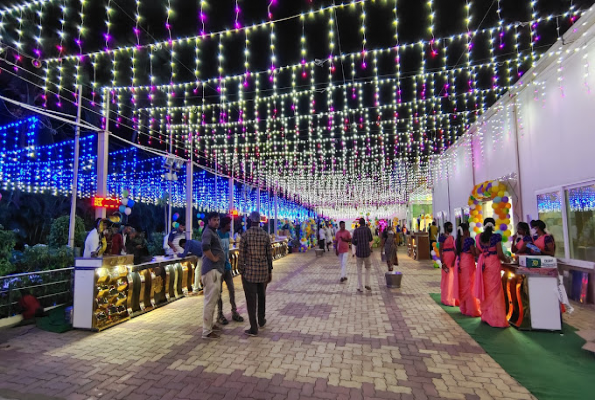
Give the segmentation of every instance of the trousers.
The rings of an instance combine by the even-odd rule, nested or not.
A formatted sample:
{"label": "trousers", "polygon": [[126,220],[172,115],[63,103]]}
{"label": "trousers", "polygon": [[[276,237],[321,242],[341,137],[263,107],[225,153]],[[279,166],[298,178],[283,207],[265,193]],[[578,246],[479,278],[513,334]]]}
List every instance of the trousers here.
{"label": "trousers", "polygon": [[220,297],[221,283],[221,278],[222,274],[218,270],[214,269],[206,273],[202,278],[204,286],[203,292],[204,296],[203,319],[203,337],[208,336],[212,331],[214,323],[214,315],[216,304]]}
{"label": "trousers", "polygon": [[198,292],[200,285],[201,274],[202,260],[199,256],[198,261],[195,270],[194,283],[193,288],[193,292]]}
{"label": "trousers", "polygon": [[362,264],[365,264],[365,286],[370,286],[370,277],[371,261],[370,257],[360,258],[361,257],[356,257],[357,272],[358,278],[358,284],[357,288],[362,290]]}
{"label": "trousers", "polygon": [[350,253],[340,253],[338,256],[340,262],[341,268],[341,273],[340,278],[342,278],[346,277],[347,269],[347,263],[349,258],[348,255]]}
{"label": "trousers", "polygon": [[266,298],[266,283],[254,283],[246,281],[242,276],[242,281],[245,293],[247,310],[249,318],[252,333],[258,333],[258,329],[259,325],[263,325],[265,322]]}
{"label": "trousers", "polygon": [[224,281],[226,284],[228,289],[231,307],[232,313],[235,313],[237,310],[235,299],[235,289],[233,279],[232,270],[226,270],[222,275],[220,296],[218,302],[218,315],[221,315],[223,311],[222,290],[222,286]]}

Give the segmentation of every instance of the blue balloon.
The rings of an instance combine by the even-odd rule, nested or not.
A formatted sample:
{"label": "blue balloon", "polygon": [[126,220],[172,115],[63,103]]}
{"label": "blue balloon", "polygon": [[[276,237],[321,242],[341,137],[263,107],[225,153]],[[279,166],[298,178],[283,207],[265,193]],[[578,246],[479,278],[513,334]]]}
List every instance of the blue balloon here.
{"label": "blue balloon", "polygon": [[134,200],[129,199],[128,202],[127,206],[131,208],[133,207],[135,203]]}
{"label": "blue balloon", "polygon": [[196,217],[199,218],[201,218],[201,214],[199,213],[197,213]]}
{"label": "blue balloon", "polygon": [[173,216],[173,221],[177,221],[179,219],[179,215],[178,213],[174,213]]}
{"label": "blue balloon", "polygon": [[126,206],[122,205],[119,206],[119,210],[122,214],[123,213],[126,211]]}

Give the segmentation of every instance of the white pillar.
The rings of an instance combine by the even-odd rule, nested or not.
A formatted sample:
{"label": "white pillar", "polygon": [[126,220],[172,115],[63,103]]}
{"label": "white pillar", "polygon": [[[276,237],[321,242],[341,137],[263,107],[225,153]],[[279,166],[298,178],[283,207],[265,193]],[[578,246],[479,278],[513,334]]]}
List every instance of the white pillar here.
{"label": "white pillar", "polygon": [[73,175],[71,199],[71,204],[69,224],[68,245],[73,250],[75,246],[75,231],[76,209],[78,190],[78,174],[79,166],[80,140],[80,125],[82,105],[82,85],[78,85],[78,92],[77,116],[76,120],[77,124],[75,130],[74,148],[73,169]]}
{"label": "white pillar", "polygon": [[[109,138],[110,110],[111,94],[109,90],[105,90],[104,117],[105,115],[105,129],[98,133],[97,146],[97,190],[96,195],[97,197],[106,198],[108,194],[107,189],[108,164],[109,146]],[[96,218],[106,218],[106,208],[96,208],[95,213]]]}
{"label": "white pillar", "polygon": [[232,215],[234,208],[234,179],[233,177],[229,177],[229,186],[228,191],[229,199],[228,212],[231,218],[231,222],[230,235],[233,239],[234,231],[234,222],[233,213]]}
{"label": "white pillar", "polygon": [[192,224],[193,218],[193,177],[192,146],[191,144],[190,158],[187,162],[186,171],[186,215],[185,219],[186,231],[186,239],[188,240],[192,239],[193,228]]}
{"label": "white pillar", "polygon": [[261,203],[260,188],[257,188],[257,207],[256,211],[261,212]]}
{"label": "white pillar", "polygon": [[275,190],[274,197],[274,215],[273,230],[273,234],[277,235],[278,219],[278,196],[276,191]]}

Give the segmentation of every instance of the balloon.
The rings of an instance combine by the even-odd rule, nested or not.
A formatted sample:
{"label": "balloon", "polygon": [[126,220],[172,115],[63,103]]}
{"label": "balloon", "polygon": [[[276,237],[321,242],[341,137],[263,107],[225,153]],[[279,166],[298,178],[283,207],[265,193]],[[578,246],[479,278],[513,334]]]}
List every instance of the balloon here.
{"label": "balloon", "polygon": [[122,205],[127,206],[128,206],[128,203],[129,199],[125,197],[123,199],[122,197],[121,203]]}
{"label": "balloon", "polygon": [[436,256],[436,252],[433,250],[432,249],[431,254],[432,256]]}
{"label": "balloon", "polygon": [[127,216],[131,214],[132,210],[130,209],[132,208],[126,207],[124,212]]}
{"label": "balloon", "polygon": [[197,213],[196,217],[198,218],[202,218],[200,216],[202,215],[199,213]]}
{"label": "balloon", "polygon": [[204,221],[201,220],[200,222],[199,220],[199,224],[202,228],[204,225]]}
{"label": "balloon", "polygon": [[179,215],[178,213],[174,213],[172,217],[173,221],[177,221],[179,219]]}
{"label": "balloon", "polygon": [[498,194],[499,197],[503,197],[505,196],[505,192],[503,191],[499,191]]}
{"label": "balloon", "polygon": [[129,191],[125,189],[122,192],[122,196],[124,197],[128,197],[129,195]]}
{"label": "balloon", "polygon": [[509,199],[508,197],[504,195],[503,197],[502,195],[502,202],[507,203],[508,203]]}
{"label": "balloon", "polygon": [[172,227],[177,229],[179,227],[179,223],[177,222],[173,222]]}
{"label": "balloon", "polygon": [[128,207],[132,208],[135,204],[135,201],[130,199],[128,201]]}
{"label": "balloon", "polygon": [[119,206],[119,210],[121,213],[125,213],[127,207],[123,205],[121,205]]}
{"label": "balloon", "polygon": [[483,225],[482,224],[478,222],[476,225],[477,228],[479,228]]}
{"label": "balloon", "polygon": [[506,242],[508,241],[508,237],[504,235],[502,237],[502,242]]}

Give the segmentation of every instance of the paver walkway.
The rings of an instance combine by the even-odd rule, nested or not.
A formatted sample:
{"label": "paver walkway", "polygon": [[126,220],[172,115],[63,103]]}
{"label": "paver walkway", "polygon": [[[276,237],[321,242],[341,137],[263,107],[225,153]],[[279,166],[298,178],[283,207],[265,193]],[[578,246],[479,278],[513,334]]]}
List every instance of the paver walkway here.
{"label": "paver walkway", "polygon": [[[100,333],[73,331],[63,334],[42,332],[33,327],[23,327],[0,333],[0,397],[12,399],[205,399],[429,399],[444,398],[459,399],[531,399],[529,392],[502,370],[427,294],[439,291],[440,272],[427,263],[414,262],[401,253],[399,270],[404,272],[403,289],[387,289],[384,280],[384,265],[374,253],[372,291],[361,294],[356,292],[355,262],[350,260],[349,281],[339,285],[339,268],[332,252],[319,259],[312,253],[294,254],[275,262],[274,279],[267,292],[267,326],[256,339],[242,335],[248,324],[230,322],[219,341],[201,340],[202,296],[186,298]],[[240,278],[235,278],[239,311],[247,318]],[[224,294],[224,308],[229,315],[228,297]]]}

